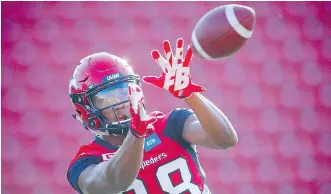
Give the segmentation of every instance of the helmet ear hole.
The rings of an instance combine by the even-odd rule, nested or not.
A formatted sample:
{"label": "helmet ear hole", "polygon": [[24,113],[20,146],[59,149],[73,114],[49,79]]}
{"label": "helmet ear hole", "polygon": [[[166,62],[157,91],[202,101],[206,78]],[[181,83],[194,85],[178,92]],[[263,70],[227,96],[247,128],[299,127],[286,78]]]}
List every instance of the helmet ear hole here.
{"label": "helmet ear hole", "polygon": [[80,116],[82,114],[81,111],[77,110],[76,111]]}

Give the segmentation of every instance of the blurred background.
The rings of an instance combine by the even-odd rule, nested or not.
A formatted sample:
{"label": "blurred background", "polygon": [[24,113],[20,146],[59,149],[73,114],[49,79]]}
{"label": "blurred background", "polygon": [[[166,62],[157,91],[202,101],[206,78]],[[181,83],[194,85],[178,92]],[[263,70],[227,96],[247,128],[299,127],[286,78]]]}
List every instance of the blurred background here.
{"label": "blurred background", "polygon": [[[225,112],[237,131],[239,138],[239,142],[236,147],[225,151],[216,151],[200,148],[200,160],[207,174],[207,182],[213,194],[331,194],[331,2],[235,2],[253,7],[257,15],[257,22],[253,36],[239,52],[226,60],[210,61],[194,58],[192,62],[191,69],[195,83],[205,86],[208,91],[203,93]],[[1,45],[1,106],[2,137],[1,172],[2,181],[1,190],[2,194],[72,194],[76,193],[67,182],[66,171],[69,163],[81,145],[89,142],[93,135],[83,129],[80,123],[72,118],[73,110],[68,97],[68,81],[80,59],[94,52],[106,51],[127,59],[137,72],[142,75],[159,75],[161,71],[149,54],[152,49],[162,49],[162,40],[169,39],[173,46],[177,38],[182,37],[189,44],[192,30],[197,22],[207,11],[228,2],[2,2]],[[158,110],[167,112],[177,107],[186,107],[183,101],[177,100],[165,91],[144,84],[143,87],[149,111]]]}

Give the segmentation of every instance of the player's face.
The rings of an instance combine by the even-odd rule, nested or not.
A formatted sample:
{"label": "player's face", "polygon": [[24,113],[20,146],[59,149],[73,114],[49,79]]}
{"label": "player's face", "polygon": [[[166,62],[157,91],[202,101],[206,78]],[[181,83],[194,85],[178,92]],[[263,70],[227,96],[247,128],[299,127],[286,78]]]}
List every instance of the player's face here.
{"label": "player's face", "polygon": [[92,97],[92,102],[95,107],[101,109],[114,105],[113,108],[108,108],[102,111],[104,116],[110,121],[113,122],[117,122],[116,116],[118,117],[119,120],[122,121],[130,118],[130,109],[129,102],[125,103],[119,104],[118,103],[128,100],[128,86],[127,82],[122,84],[116,85],[101,91]]}

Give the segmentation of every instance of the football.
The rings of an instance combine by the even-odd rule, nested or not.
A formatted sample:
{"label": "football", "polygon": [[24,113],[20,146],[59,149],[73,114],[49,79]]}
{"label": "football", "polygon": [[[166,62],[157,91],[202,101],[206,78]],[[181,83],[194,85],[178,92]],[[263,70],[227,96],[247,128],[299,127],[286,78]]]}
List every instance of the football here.
{"label": "football", "polygon": [[246,6],[233,4],[229,4],[215,8],[210,11],[203,16],[197,23],[192,33],[192,49],[195,55],[202,58],[211,60],[214,59],[219,59],[231,56],[239,50],[247,41],[252,35],[256,19],[255,12],[252,8]]}

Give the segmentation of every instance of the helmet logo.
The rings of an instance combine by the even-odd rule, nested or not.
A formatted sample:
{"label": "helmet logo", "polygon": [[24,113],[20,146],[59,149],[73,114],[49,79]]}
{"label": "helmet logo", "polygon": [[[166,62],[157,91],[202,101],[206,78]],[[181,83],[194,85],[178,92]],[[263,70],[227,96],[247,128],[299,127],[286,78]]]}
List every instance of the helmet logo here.
{"label": "helmet logo", "polygon": [[119,73],[115,73],[115,74],[110,75],[105,78],[109,81],[117,78],[121,76],[120,75]]}
{"label": "helmet logo", "polygon": [[105,83],[118,78],[122,76],[122,74],[118,72],[110,75],[108,75],[103,77],[102,83]]}

